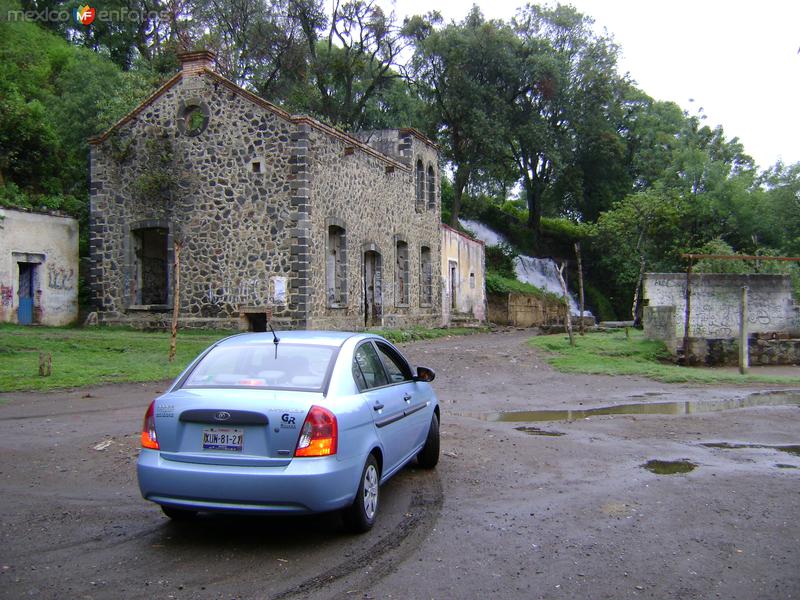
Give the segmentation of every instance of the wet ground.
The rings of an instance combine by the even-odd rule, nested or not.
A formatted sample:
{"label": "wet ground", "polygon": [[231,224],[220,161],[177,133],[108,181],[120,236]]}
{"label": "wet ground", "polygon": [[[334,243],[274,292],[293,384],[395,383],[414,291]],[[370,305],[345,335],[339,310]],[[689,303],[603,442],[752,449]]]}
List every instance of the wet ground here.
{"label": "wet ground", "polygon": [[0,598],[796,598],[800,595],[800,412],[796,391],[753,395],[754,388],[716,388],[667,385],[633,378],[562,375],[551,370],[525,342],[530,333],[515,331],[408,344],[404,349],[413,361],[437,369],[435,386],[442,402],[442,461],[434,473],[407,468],[383,488],[381,514],[377,527],[364,537],[347,535],[335,515],[288,519],[203,518],[187,527],[169,523],[155,506],[140,500],[133,472],[141,418],[150,399],[164,384],[110,386],[50,394],[0,394]]}

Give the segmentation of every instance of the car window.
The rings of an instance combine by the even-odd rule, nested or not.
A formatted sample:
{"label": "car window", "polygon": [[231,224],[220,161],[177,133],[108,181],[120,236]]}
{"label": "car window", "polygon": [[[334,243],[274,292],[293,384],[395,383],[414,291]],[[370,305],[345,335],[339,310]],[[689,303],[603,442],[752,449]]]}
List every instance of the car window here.
{"label": "car window", "polygon": [[353,364],[353,370],[354,378],[360,390],[363,391],[366,389],[387,385],[388,383],[381,361],[371,343],[364,343],[355,352]]}
{"label": "car window", "polygon": [[265,344],[254,344],[222,345],[211,350],[190,373],[183,386],[188,388],[201,387],[259,387],[297,389],[319,391],[322,387],[332,359],[335,354],[335,348],[297,344],[280,344],[277,349],[272,342]]}
{"label": "car window", "polygon": [[379,342],[376,344],[388,376],[391,383],[396,383],[412,379],[410,368],[404,359],[390,347]]}

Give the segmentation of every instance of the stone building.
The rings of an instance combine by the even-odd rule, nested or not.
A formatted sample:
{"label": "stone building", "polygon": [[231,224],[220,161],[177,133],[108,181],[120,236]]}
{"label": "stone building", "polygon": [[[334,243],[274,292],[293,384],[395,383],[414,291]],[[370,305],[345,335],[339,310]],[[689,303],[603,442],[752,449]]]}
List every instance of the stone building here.
{"label": "stone building", "polygon": [[74,218],[55,213],[38,213],[4,208],[0,208],[0,322],[27,324],[40,324],[57,326],[70,324],[78,319],[78,222]]}
{"label": "stone building", "polygon": [[104,135],[91,140],[91,196],[90,241],[92,298],[100,321],[158,326],[168,321],[173,306],[175,253],[179,251],[179,298],[182,326],[264,328],[269,317],[280,327],[341,329],[371,326],[439,325],[442,311],[440,200],[439,154],[435,145],[413,129],[363,133],[359,139],[306,116],[295,116],[231,83],[211,69],[213,54],[206,52],[182,54],[182,70]]}

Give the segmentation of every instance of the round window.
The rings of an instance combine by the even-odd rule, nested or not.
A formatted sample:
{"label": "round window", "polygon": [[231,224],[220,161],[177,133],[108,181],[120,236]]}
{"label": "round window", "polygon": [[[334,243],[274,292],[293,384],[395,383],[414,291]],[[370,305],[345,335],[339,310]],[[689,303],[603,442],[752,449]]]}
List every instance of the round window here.
{"label": "round window", "polygon": [[193,103],[184,105],[181,110],[178,121],[178,125],[181,132],[188,136],[194,136],[198,135],[204,131],[208,125],[209,119],[209,112],[204,103],[194,102]]}

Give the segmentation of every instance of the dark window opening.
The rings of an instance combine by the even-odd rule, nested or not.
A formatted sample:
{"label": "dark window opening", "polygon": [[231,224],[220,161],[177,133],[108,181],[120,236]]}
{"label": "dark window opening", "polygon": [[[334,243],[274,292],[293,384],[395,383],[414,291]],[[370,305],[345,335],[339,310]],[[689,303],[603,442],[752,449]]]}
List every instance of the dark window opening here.
{"label": "dark window opening", "polygon": [[376,251],[366,251],[364,254],[363,282],[364,290],[364,304],[365,326],[378,326],[381,324],[382,307],[382,294],[381,287],[382,275],[381,270],[382,262],[381,255]]}
{"label": "dark window opening", "polygon": [[449,261],[449,280],[450,302],[451,311],[455,312],[458,305],[457,301],[458,285],[458,264],[454,261]]}
{"label": "dark window opening", "polygon": [[421,158],[416,164],[415,176],[416,198],[417,209],[420,209],[424,207],[425,199],[425,170]]}
{"label": "dark window opening", "polygon": [[422,246],[420,256],[420,301],[421,305],[432,305],[432,268],[431,251],[429,247]]}
{"label": "dark window opening", "polygon": [[334,307],[342,305],[346,302],[346,286],[347,282],[346,275],[345,230],[341,227],[332,224],[328,229],[328,239],[326,263],[326,278],[328,305]]}
{"label": "dark window opening", "polygon": [[261,162],[259,161],[253,161],[252,164],[252,172],[255,173],[261,173]]}
{"label": "dark window opening", "polygon": [[435,198],[435,178],[433,166],[429,165],[427,173],[427,197],[428,209],[434,209],[436,205]]}
{"label": "dark window opening", "polygon": [[396,286],[397,290],[396,305],[408,305],[409,301],[409,267],[408,246],[406,242],[402,241],[397,241],[396,246]]}
{"label": "dark window opening", "polygon": [[132,281],[134,285],[132,296],[135,304],[144,305],[168,305],[169,280],[168,257],[168,232],[166,228],[146,228],[133,231],[134,260]]}

